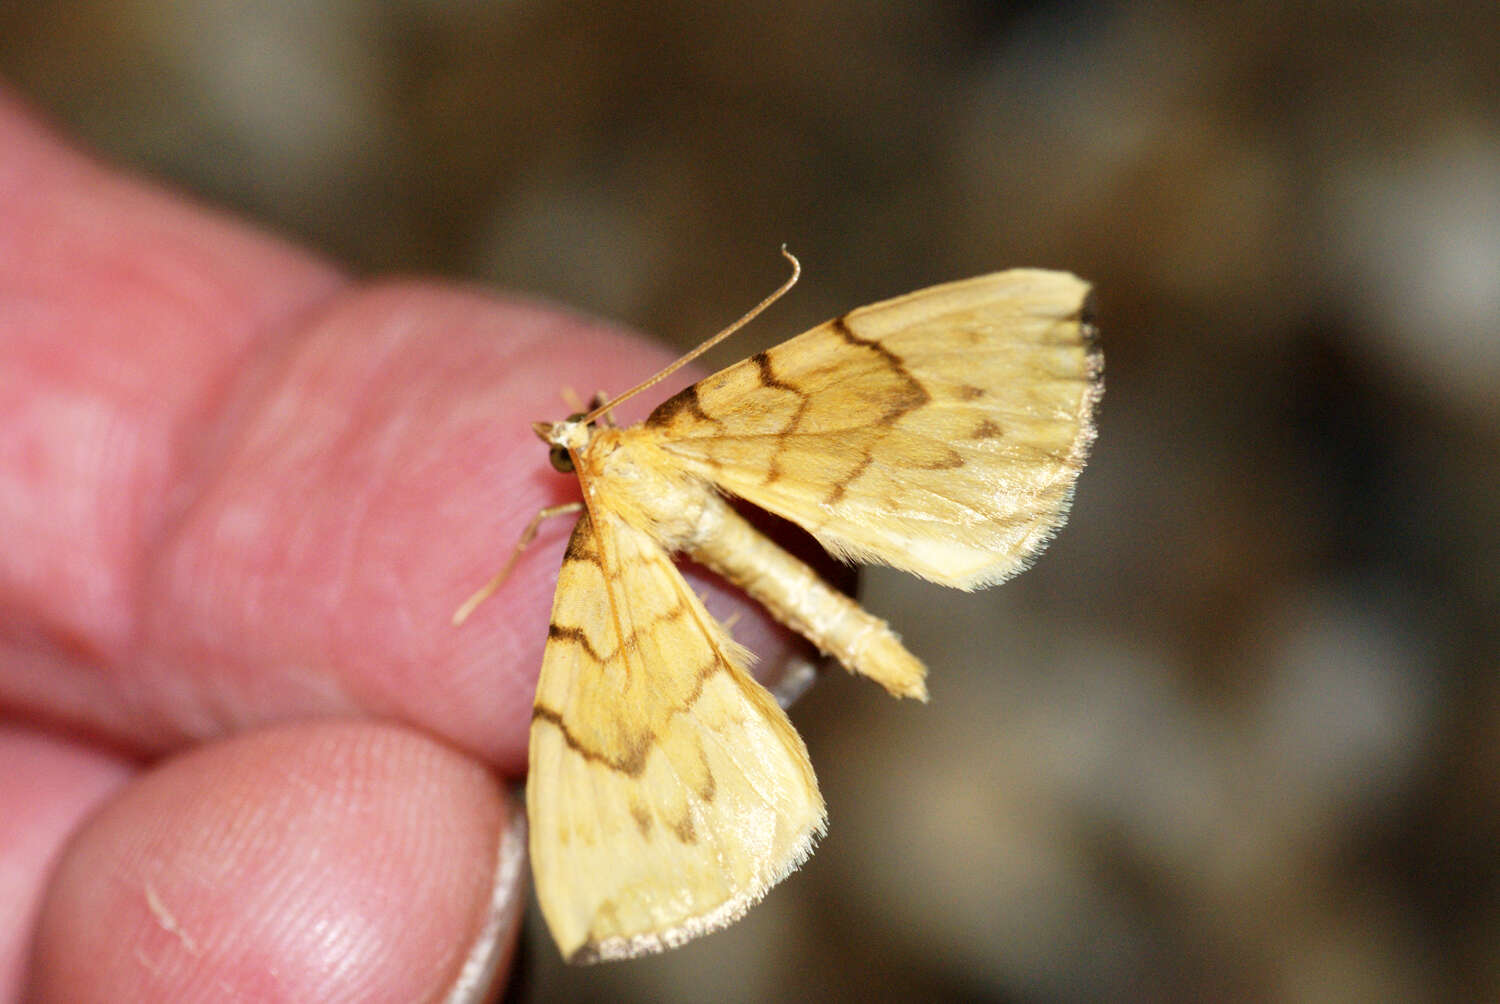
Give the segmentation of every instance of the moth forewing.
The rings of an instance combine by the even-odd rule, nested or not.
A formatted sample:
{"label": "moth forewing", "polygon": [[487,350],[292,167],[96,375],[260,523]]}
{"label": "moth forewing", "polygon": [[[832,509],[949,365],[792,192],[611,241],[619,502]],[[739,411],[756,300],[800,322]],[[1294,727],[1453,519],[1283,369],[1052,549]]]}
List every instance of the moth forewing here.
{"label": "moth forewing", "polygon": [[1014,270],[940,286],[854,311],[709,377],[665,401],[643,424],[624,428],[594,428],[591,415],[534,427],[579,475],[584,509],[563,562],[533,716],[528,804],[537,895],[559,948],[570,961],[622,958],[671,947],[734,920],[804,859],[823,826],[823,805],[803,743],[773,699],[747,673],[748,656],[711,616],[671,563],[670,553],[684,552],[732,581],[824,651],[898,695],[925,698],[924,669],[886,625],[748,525],[720,495],[733,494],[802,525],[838,556],[882,562],[961,589],[992,584],[1023,568],[1064,520],[1073,485],[1094,435],[1093,412],[1102,391],[1102,361],[1083,310],[1089,286],[1068,273]]}
{"label": "moth forewing", "polygon": [[587,514],[575,530],[563,567],[533,717],[528,805],[533,865],[539,902],[563,954],[572,961],[621,958],[670,947],[732,921],[805,858],[823,825],[823,807],[805,748],[779,706],[744,670],[744,655],[717,625],[656,542],[606,509],[597,526]]}
{"label": "moth forewing", "polygon": [[710,377],[664,403],[645,421],[683,466],[727,491],[805,527],[837,556],[892,565],[942,584],[969,589],[993,584],[1023,569],[1065,517],[1073,485],[1094,437],[1093,412],[1102,391],[1102,359],[1084,311],[1089,286],[1070,274],[1027,269],[1004,272],[941,286],[856,310]]}

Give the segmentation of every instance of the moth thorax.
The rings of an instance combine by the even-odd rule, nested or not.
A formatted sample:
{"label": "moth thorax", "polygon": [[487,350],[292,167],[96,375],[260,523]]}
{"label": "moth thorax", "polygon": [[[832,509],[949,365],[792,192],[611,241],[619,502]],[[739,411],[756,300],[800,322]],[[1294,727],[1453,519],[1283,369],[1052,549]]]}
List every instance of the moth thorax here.
{"label": "moth thorax", "polygon": [[637,436],[629,435],[633,430],[607,429],[599,431],[590,447],[590,467],[597,463],[598,485],[607,491],[628,521],[650,532],[653,537],[674,549],[692,545],[713,529],[704,523],[712,520],[712,490],[670,462],[656,445]]}

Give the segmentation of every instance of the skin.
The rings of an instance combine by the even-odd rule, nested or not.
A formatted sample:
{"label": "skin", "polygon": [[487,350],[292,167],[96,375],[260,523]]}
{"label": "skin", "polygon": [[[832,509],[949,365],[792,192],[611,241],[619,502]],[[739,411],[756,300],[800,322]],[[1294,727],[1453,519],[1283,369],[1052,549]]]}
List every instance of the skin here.
{"label": "skin", "polygon": [[[548,524],[501,591],[458,630],[447,623],[455,606],[497,568],[536,509],[577,497],[576,483],[552,472],[530,422],[562,417],[561,389],[620,388],[668,359],[663,349],[558,309],[431,281],[358,283],[318,257],[136,178],[123,177],[70,148],[12,96],[0,94],[0,654],[0,999],[91,1001],[206,999],[440,1000],[454,990],[466,956],[492,951],[503,979],[524,894],[523,827],[513,783],[524,775],[526,730],[567,519]],[[715,613],[741,612],[735,635],[777,666],[793,644],[754,608],[696,579]],[[639,418],[687,377],[622,409],[622,420]]]}

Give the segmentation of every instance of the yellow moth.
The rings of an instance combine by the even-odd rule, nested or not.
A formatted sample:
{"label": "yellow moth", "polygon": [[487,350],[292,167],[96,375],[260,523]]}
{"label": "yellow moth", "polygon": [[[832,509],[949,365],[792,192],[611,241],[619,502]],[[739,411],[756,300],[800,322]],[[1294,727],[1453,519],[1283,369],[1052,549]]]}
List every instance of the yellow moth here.
{"label": "yellow moth", "polygon": [[[824,807],[805,746],[775,699],[747,673],[749,656],[707,611],[670,559],[682,552],[736,584],[824,652],[897,695],[925,699],[924,668],[887,626],[754,529],[724,499],[735,496],[805,527],[838,558],[886,564],[961,590],[989,586],[1022,570],[1065,519],[1073,486],[1094,436],[1093,413],[1102,392],[1102,361],[1084,308],[1089,286],[1071,274],[1021,268],[942,285],[852,311],[701,381],[662,403],[642,424],[621,428],[605,424],[610,409],[737,329],[795,282],[794,265],[791,280],[744,318],[650,380],[586,414],[534,426],[559,470],[577,472],[583,501],[539,513],[516,551],[530,539],[543,515],[580,510],[561,569],[532,719],[527,800],[534,879],[541,909],[564,958],[576,962],[626,958],[669,948],[733,922],[806,858],[825,825]],[[460,621],[499,584],[509,566],[454,615]]]}

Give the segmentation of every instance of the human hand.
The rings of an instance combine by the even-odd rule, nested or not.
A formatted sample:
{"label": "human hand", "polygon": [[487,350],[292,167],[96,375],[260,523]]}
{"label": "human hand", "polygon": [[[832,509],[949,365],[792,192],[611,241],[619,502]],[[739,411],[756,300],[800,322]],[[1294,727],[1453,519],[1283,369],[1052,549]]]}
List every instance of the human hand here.
{"label": "human hand", "polygon": [[[575,485],[551,472],[529,422],[559,415],[561,386],[621,388],[665,360],[665,352],[554,309],[429,282],[355,284],[327,263],[185,201],[104,170],[59,143],[0,92],[0,591],[0,996],[69,1001],[273,996],[282,999],[418,1000],[482,991],[489,973],[504,972],[524,896],[524,842],[519,810],[500,778],[522,776],[530,706],[565,526],[548,526],[501,591],[460,630],[448,625],[455,606],[496,569],[535,510],[575,496]],[[774,666],[794,643],[752,610],[735,631]],[[623,418],[638,416],[651,402],[632,401]]]}

